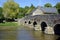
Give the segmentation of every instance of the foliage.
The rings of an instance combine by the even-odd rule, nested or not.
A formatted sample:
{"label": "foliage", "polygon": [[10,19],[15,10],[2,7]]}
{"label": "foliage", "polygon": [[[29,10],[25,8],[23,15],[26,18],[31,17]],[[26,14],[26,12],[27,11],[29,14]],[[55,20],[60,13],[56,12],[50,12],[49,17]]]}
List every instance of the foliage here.
{"label": "foliage", "polygon": [[34,5],[32,3],[30,7],[28,11],[27,9],[27,14],[31,13],[31,11],[35,9]]}
{"label": "foliage", "polygon": [[60,9],[60,2],[56,4],[55,7],[58,9]]}
{"label": "foliage", "polygon": [[55,5],[55,6],[57,9],[60,15],[60,2]]}
{"label": "foliage", "polygon": [[28,6],[23,7],[25,8],[20,7],[19,9],[19,13],[18,18],[21,18],[25,16],[26,15],[30,14],[30,12],[35,8],[32,3],[30,7]]}
{"label": "foliage", "polygon": [[35,7],[32,3],[30,8],[35,8]]}
{"label": "foliage", "polygon": [[2,13],[3,11],[2,7],[0,7],[0,19],[3,19],[4,18]]}
{"label": "foliage", "polygon": [[19,7],[19,13],[17,17],[20,18],[24,17],[25,16],[24,9],[25,8]]}
{"label": "foliage", "polygon": [[19,13],[23,13],[24,12],[24,8],[20,7],[19,8]]}
{"label": "foliage", "polygon": [[18,13],[20,14],[16,17],[21,18],[25,16],[25,14],[23,13]]}
{"label": "foliage", "polygon": [[0,7],[0,13],[2,13],[2,7]]}
{"label": "foliage", "polygon": [[51,7],[53,6],[49,3],[47,3],[43,6],[46,7]]}
{"label": "foliage", "polygon": [[[35,7],[32,3],[30,7],[28,6],[23,7],[25,8],[19,7],[19,5],[12,0],[8,0],[10,1],[5,2],[3,6],[3,14],[5,18],[11,19],[18,18],[16,17],[20,18],[24,17],[26,15],[31,13],[31,11],[35,9]],[[59,13],[60,13],[60,3],[57,3],[55,7],[57,8]],[[53,6],[49,3],[47,3],[43,6],[46,7],[51,7]],[[0,7],[0,13],[2,13],[1,9],[2,10]]]}
{"label": "foliage", "polygon": [[29,7],[27,6],[25,6],[24,11],[25,15],[29,9]]}
{"label": "foliage", "polygon": [[0,26],[18,26],[18,23],[12,22],[7,22],[3,23],[0,23]]}
{"label": "foliage", "polygon": [[32,3],[30,7],[28,6],[23,7],[25,8],[20,8],[20,17],[24,17],[26,15],[30,14],[30,13],[35,7],[33,5]]}
{"label": "foliage", "polygon": [[20,18],[24,17],[27,12],[29,9],[29,7],[27,6],[23,7],[25,8],[20,7],[19,10],[18,18]]}
{"label": "foliage", "polygon": [[4,3],[3,8],[3,14],[5,18],[10,18],[8,19],[16,18],[19,12],[19,5],[13,1],[8,1]]}

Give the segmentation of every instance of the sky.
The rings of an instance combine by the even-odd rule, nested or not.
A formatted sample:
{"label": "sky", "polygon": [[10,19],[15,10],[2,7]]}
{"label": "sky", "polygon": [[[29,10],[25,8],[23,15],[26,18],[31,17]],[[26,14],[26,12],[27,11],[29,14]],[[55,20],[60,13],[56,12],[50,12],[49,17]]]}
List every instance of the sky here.
{"label": "sky", "polygon": [[[60,0],[14,0],[15,2],[19,4],[20,7],[31,6],[32,3],[35,7],[40,6],[44,6],[44,4],[49,3],[53,5],[53,6],[57,4],[56,3],[60,2]],[[4,2],[8,1],[6,0],[0,0],[0,7],[2,7]]]}

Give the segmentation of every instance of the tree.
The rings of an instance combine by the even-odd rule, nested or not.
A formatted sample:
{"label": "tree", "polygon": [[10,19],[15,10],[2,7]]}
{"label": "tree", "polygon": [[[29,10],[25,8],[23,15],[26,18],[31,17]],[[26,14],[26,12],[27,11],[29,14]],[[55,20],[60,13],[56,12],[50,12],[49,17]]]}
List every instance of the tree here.
{"label": "tree", "polygon": [[8,0],[8,1],[4,3],[3,8],[3,13],[4,17],[8,19],[12,19],[17,18],[17,16],[19,12],[19,5],[18,4],[13,1],[15,0]]}
{"label": "tree", "polygon": [[46,7],[51,7],[53,6],[49,3],[47,3],[43,6]]}
{"label": "tree", "polygon": [[0,9],[0,19],[3,19],[3,13],[2,15],[3,10],[1,6]]}
{"label": "tree", "polygon": [[60,9],[60,2],[56,4],[55,7],[58,9]]}
{"label": "tree", "polygon": [[27,6],[25,6],[24,11],[25,9],[24,13],[26,14],[29,9],[29,7]]}
{"label": "tree", "polygon": [[30,8],[33,8],[34,10],[35,7],[32,3]]}
{"label": "tree", "polygon": [[2,7],[0,7],[0,13],[2,13]]}
{"label": "tree", "polygon": [[32,3],[28,11],[27,12],[28,15],[33,9],[34,11],[35,7]]}
{"label": "tree", "polygon": [[60,2],[55,5],[55,6],[57,9],[60,15]]}
{"label": "tree", "polygon": [[19,13],[23,13],[24,9],[25,8],[20,7],[19,9]]}
{"label": "tree", "polygon": [[19,13],[18,18],[20,18],[24,17],[27,12],[29,9],[29,7],[27,6],[23,7],[25,8],[19,7]]}
{"label": "tree", "polygon": [[19,6],[19,11],[18,18],[21,18],[25,16],[25,12],[24,14],[25,11],[24,8],[20,7]]}

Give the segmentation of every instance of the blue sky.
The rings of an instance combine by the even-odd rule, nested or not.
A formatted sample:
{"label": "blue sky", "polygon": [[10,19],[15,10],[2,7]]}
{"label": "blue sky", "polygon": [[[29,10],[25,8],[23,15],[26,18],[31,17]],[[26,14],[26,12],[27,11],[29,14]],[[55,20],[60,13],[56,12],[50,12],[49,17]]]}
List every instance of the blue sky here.
{"label": "blue sky", "polygon": [[[42,6],[47,3],[51,3],[53,6],[57,3],[60,2],[60,0],[13,0],[21,6],[19,7],[31,6],[31,4],[32,4],[37,7],[38,6]],[[0,8],[3,4],[3,3],[7,1],[8,0],[0,0]]]}

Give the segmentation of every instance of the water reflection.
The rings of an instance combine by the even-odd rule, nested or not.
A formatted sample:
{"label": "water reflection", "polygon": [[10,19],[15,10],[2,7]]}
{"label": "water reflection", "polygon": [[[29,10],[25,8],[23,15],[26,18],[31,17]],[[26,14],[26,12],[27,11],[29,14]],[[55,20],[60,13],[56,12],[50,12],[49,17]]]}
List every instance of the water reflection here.
{"label": "water reflection", "polygon": [[41,32],[43,31],[33,31],[32,29],[26,28],[25,27],[21,29],[18,33],[18,38],[16,39],[21,40],[56,40],[58,36],[54,35],[48,35]]}
{"label": "water reflection", "polygon": [[0,30],[0,40],[16,40],[16,38],[17,32],[15,28],[10,28],[12,29],[8,29]]}
{"label": "water reflection", "polygon": [[33,30],[26,27],[20,27],[20,28],[13,30],[0,30],[0,40],[59,40],[60,38],[59,36],[53,35],[48,35],[41,32],[43,31],[33,31]]}
{"label": "water reflection", "polygon": [[33,37],[37,40],[55,40],[57,38],[53,35],[49,35],[45,34],[40,31],[37,31],[33,32]]}

